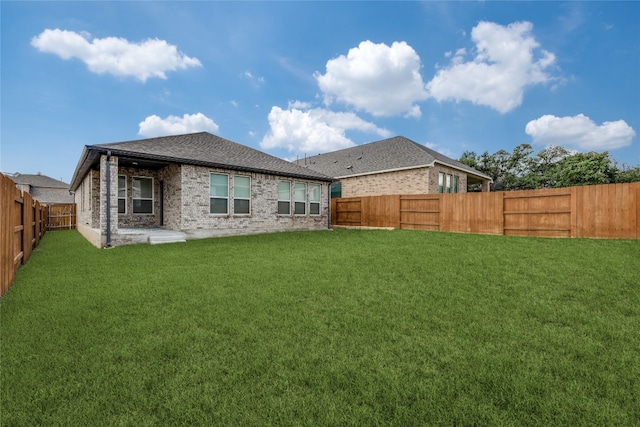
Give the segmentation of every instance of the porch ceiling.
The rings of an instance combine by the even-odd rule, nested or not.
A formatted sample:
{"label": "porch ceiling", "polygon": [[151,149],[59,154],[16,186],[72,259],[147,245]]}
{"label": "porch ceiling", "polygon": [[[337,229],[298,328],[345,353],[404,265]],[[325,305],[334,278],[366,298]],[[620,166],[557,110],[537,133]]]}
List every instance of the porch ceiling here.
{"label": "porch ceiling", "polygon": [[170,164],[169,162],[157,161],[156,160],[142,159],[130,157],[118,157],[118,166],[121,167],[135,168],[153,170],[157,170],[162,168]]}
{"label": "porch ceiling", "polygon": [[467,175],[467,183],[468,185],[481,184],[487,180],[471,175]]}

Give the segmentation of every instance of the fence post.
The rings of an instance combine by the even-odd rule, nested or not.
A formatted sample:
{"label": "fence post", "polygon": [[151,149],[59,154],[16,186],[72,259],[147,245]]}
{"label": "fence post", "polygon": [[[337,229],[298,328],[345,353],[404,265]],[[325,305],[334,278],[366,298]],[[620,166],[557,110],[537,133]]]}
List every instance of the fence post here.
{"label": "fence post", "polygon": [[505,224],[506,224],[505,217],[505,192],[501,190],[500,195],[501,200],[500,205],[501,213],[500,215],[502,223],[501,225],[502,231],[502,235],[506,235]]}
{"label": "fence post", "polygon": [[395,203],[396,201],[397,211],[397,220],[394,228],[396,229],[400,229],[401,227],[401,214],[402,216],[401,209],[401,196],[396,194],[395,199],[396,197]]}
{"label": "fence post", "polygon": [[636,201],[635,207],[636,213],[636,224],[635,222],[636,230],[636,238],[640,240],[640,183],[636,183],[636,193],[635,191]]}

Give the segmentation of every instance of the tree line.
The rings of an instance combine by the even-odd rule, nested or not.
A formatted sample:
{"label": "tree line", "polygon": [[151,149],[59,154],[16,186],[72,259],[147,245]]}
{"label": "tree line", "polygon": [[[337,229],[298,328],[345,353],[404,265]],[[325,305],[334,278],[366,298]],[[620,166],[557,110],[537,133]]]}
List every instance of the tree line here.
{"label": "tree line", "polygon": [[[640,182],[640,166],[630,167],[624,163],[621,167],[607,152],[599,153],[595,152],[581,153],[568,150],[560,146],[549,146],[534,154],[534,148],[529,144],[520,144],[514,148],[511,153],[505,150],[500,150],[492,154],[485,152],[479,155],[472,151],[464,151],[459,161],[493,178],[490,191],[500,191],[564,187],[582,185],[633,182]],[[480,190],[471,187],[469,191]]]}

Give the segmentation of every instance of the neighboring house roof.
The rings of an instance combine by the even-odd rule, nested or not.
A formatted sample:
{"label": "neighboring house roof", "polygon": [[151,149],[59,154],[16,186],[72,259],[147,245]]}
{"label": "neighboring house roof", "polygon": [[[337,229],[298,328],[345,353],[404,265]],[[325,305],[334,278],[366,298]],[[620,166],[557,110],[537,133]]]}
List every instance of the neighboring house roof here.
{"label": "neighboring house roof", "polygon": [[330,177],[320,172],[302,167],[290,162],[206,132],[160,137],[131,141],[85,146],[71,183],[71,188],[75,190],[88,170],[97,167],[99,163],[100,155],[110,153],[119,158],[119,166],[133,166],[135,161],[137,167],[156,169],[172,163],[186,164],[276,175],[305,179],[311,179],[323,181],[333,181]]}
{"label": "neighboring house roof", "polygon": [[482,178],[490,180],[490,177],[456,160],[450,158],[402,136],[397,136],[392,138],[305,158],[297,161],[299,165],[315,170],[338,179],[362,175],[432,166],[436,163],[465,171],[469,174]]}
{"label": "neighboring house roof", "polygon": [[23,190],[28,191],[32,197],[42,203],[52,204],[59,203],[74,203],[74,198],[69,193],[69,184],[41,174],[26,174],[17,173],[6,175],[18,185],[24,186],[28,186],[28,190],[23,187]]}
{"label": "neighboring house roof", "polygon": [[27,184],[34,187],[42,187],[57,188],[68,189],[70,185],[64,182],[39,173],[37,174],[26,174],[16,173],[12,175],[6,175],[10,178],[17,184]]}

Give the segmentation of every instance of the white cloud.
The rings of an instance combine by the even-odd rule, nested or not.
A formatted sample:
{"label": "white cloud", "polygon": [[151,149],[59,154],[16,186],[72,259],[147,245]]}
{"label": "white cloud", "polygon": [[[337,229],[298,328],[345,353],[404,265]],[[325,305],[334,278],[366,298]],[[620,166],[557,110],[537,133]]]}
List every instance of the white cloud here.
{"label": "white cloud", "polygon": [[294,101],[289,101],[288,104],[288,108],[291,109],[310,109],[312,105],[310,102],[305,102],[296,100]]}
{"label": "white cloud", "polygon": [[259,77],[254,76],[251,72],[247,71],[243,72],[243,76],[249,80],[255,87],[258,87],[265,83],[265,81],[264,77],[259,76]]}
{"label": "white cloud", "polygon": [[324,109],[311,109],[304,111],[293,108],[285,110],[273,105],[268,117],[270,129],[259,145],[264,149],[284,148],[293,153],[312,155],[353,146],[354,142],[345,136],[345,130],[355,130],[368,133],[374,133],[383,137],[390,137],[390,132],[360,118],[353,113],[334,112]]}
{"label": "white cloud", "polygon": [[151,137],[171,135],[175,135],[205,131],[217,133],[220,127],[211,119],[200,113],[190,115],[186,113],[182,118],[177,116],[169,116],[163,119],[156,115],[149,116],[143,121],[139,123],[139,130],[138,134],[144,136]]}
{"label": "white cloud", "polygon": [[109,73],[115,76],[132,76],[143,82],[152,77],[166,79],[166,72],[193,67],[201,67],[199,59],[189,57],[178,51],[176,47],[163,40],[155,39],[148,39],[139,43],[132,43],[123,38],[111,37],[89,40],[90,34],[57,29],[47,29],[32,39],[31,44],[42,52],[52,53],[65,60],[73,58],[79,59],[85,63],[90,71],[99,74]]}
{"label": "white cloud", "polygon": [[377,44],[370,41],[362,41],[358,47],[350,49],[346,56],[342,55],[326,62],[326,74],[315,73],[315,77],[328,105],[335,99],[377,116],[387,116],[402,115],[416,117],[421,115],[420,107],[414,103],[428,98],[420,72],[420,59],[414,49],[405,42],[394,42],[390,47],[383,43]]}
{"label": "white cloud", "polygon": [[612,122],[603,122],[602,125],[598,125],[588,117],[582,114],[574,116],[557,117],[552,115],[545,115],[528,123],[525,128],[525,132],[532,137],[535,144],[568,146],[584,150],[594,150],[599,151],[615,149],[630,145],[636,133],[624,120],[620,120]]}
{"label": "white cloud", "polygon": [[539,49],[539,45],[531,34],[533,26],[528,22],[518,22],[503,26],[489,22],[481,22],[471,31],[471,37],[476,45],[476,57],[465,63],[463,56],[467,52],[463,49],[458,49],[451,61],[451,65],[439,70],[432,80],[426,85],[429,95],[438,101],[453,100],[458,101],[465,100],[480,105],[488,106],[502,113],[507,113],[522,104],[524,90],[527,86],[549,82],[554,79],[547,71],[555,63],[555,55],[545,50]]}

